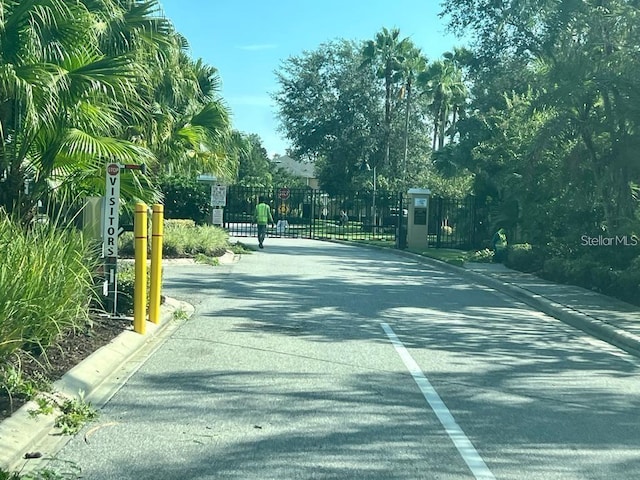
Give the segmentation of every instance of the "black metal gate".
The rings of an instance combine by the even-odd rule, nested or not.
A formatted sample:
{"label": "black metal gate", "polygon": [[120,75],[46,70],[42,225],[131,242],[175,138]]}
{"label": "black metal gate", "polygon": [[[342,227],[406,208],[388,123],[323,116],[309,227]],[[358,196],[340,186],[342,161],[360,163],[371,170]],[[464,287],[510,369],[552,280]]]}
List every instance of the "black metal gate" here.
{"label": "black metal gate", "polygon": [[470,196],[463,199],[457,199],[437,197],[429,198],[428,240],[429,246],[437,248],[454,248],[467,250],[478,247],[482,240],[480,230],[484,223],[478,212],[475,197]]}
{"label": "black metal gate", "polygon": [[[394,243],[397,248],[404,248],[406,242],[407,216],[406,198],[402,193],[382,191],[360,191],[347,194],[331,195],[323,191],[306,188],[293,189],[287,188],[257,188],[230,186],[227,191],[227,200],[224,212],[224,226],[231,235],[239,237],[256,236],[258,227],[253,223],[255,207],[262,196],[271,207],[275,223],[268,231],[269,236],[320,239],[362,240]],[[479,230],[484,222],[480,217],[474,197],[456,199],[433,197],[429,200],[428,243],[430,247],[470,249],[477,247],[480,240]]]}
{"label": "black metal gate", "polygon": [[275,222],[268,232],[270,236],[307,238],[318,239],[373,240],[389,242],[396,242],[403,223],[406,224],[406,209],[403,205],[403,195],[395,192],[377,191],[364,191],[341,195],[331,195],[323,191],[304,188],[297,189],[281,188],[266,189],[230,186],[227,192],[227,200],[224,212],[224,226],[233,236],[256,236],[256,227],[253,223],[254,210],[261,196],[271,206]]}

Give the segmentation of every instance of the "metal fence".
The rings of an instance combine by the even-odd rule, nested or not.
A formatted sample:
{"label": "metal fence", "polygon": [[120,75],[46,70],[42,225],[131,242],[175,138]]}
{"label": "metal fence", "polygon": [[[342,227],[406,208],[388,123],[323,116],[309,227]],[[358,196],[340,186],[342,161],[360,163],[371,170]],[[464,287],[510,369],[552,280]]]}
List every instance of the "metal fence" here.
{"label": "metal fence", "polygon": [[402,212],[406,212],[402,205],[403,199],[401,194],[383,191],[371,192],[364,191],[348,194],[331,195],[320,190],[279,188],[267,189],[230,186],[228,189],[226,206],[224,212],[224,226],[234,236],[252,236],[256,234],[256,227],[253,223],[254,210],[261,196],[272,208],[275,224],[268,233],[273,236],[324,239],[373,240],[395,241],[399,226],[403,219]]}
{"label": "metal fence", "polygon": [[[227,191],[226,206],[224,210],[224,226],[232,235],[240,237],[255,236],[257,228],[253,221],[255,208],[261,196],[272,207],[275,225],[268,230],[269,236],[319,239],[372,240],[394,243],[396,247],[403,248],[406,237],[407,207],[403,193],[383,191],[363,191],[332,195],[324,191],[305,188],[295,189],[283,188],[255,188],[230,186]],[[428,246],[439,248],[455,248],[470,249],[478,244],[478,221],[474,198],[459,200],[434,197],[429,201]]]}
{"label": "metal fence", "polygon": [[477,207],[475,197],[469,197],[462,199],[456,199],[437,197],[431,197],[429,203],[428,238],[428,245],[437,248],[448,248],[467,249],[478,248],[483,241],[482,227],[485,223]]}

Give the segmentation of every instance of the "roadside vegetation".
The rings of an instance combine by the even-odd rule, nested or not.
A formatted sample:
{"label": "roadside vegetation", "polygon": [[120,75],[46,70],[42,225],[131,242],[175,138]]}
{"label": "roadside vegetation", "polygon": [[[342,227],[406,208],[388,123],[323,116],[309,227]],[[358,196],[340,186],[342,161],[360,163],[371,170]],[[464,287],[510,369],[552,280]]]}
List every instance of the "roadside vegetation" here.
{"label": "roadside vegetation", "polygon": [[[31,229],[25,230],[5,216],[0,216],[0,249],[3,259],[0,263],[0,372],[3,378],[3,388],[16,394],[20,391],[20,361],[8,362],[12,358],[18,358],[23,355],[39,356],[54,344],[61,335],[90,328],[91,322],[91,306],[97,296],[95,279],[98,258],[94,246],[84,242],[80,233],[73,229],[58,229],[52,223],[36,224]],[[7,382],[8,377],[14,378],[11,382]]]}
{"label": "roadside vegetation", "polygon": [[[56,348],[56,343],[69,334],[90,333],[96,322],[101,322],[101,301],[98,253],[94,245],[85,243],[80,232],[74,229],[61,229],[48,222],[26,230],[8,218],[0,218],[0,247],[3,259],[0,266],[0,393],[8,396],[11,410],[13,403],[20,404],[47,390],[50,381],[47,377],[47,353]],[[228,250],[243,253],[242,245],[231,245],[227,234],[223,229],[212,226],[197,226],[191,221],[169,221],[165,227],[164,258],[189,258],[209,264],[216,264],[216,259]],[[123,261],[119,273],[119,305],[121,315],[131,315],[133,304],[134,268]],[[21,366],[33,358],[43,367],[35,372],[22,370]],[[122,253],[133,252],[131,238],[122,238]]]}

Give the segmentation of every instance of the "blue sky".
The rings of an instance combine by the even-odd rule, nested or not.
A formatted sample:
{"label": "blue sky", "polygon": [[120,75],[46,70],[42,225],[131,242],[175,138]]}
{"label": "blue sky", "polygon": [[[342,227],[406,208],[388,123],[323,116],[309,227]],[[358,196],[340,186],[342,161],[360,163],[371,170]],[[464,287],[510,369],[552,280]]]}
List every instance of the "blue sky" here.
{"label": "blue sky", "polygon": [[278,88],[274,72],[288,58],[317,48],[320,44],[339,38],[354,40],[371,40],[382,27],[400,29],[401,37],[409,37],[432,60],[439,58],[443,53],[463,43],[445,32],[445,22],[437,16],[441,9],[439,0],[325,0],[321,1],[293,0],[159,0],[165,14],[189,43],[192,58],[199,58],[218,69],[222,80],[222,96],[232,114],[233,127],[243,132],[259,134],[270,156],[275,153],[284,154],[289,143],[277,132],[276,110],[270,97]]}

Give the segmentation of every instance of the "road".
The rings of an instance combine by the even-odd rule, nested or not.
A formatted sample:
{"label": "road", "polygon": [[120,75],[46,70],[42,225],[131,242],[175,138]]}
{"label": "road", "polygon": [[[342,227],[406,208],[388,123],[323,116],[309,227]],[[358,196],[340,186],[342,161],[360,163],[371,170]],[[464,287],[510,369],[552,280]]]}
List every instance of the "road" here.
{"label": "road", "polygon": [[322,242],[268,238],[264,250],[243,256],[238,263],[222,266],[176,265],[165,268],[164,294],[194,304],[196,312],[165,341],[103,409],[99,420],[73,439],[59,454],[56,469],[77,468],[88,479],[261,479],[625,479],[640,478],[639,360],[491,289],[388,252]]}

